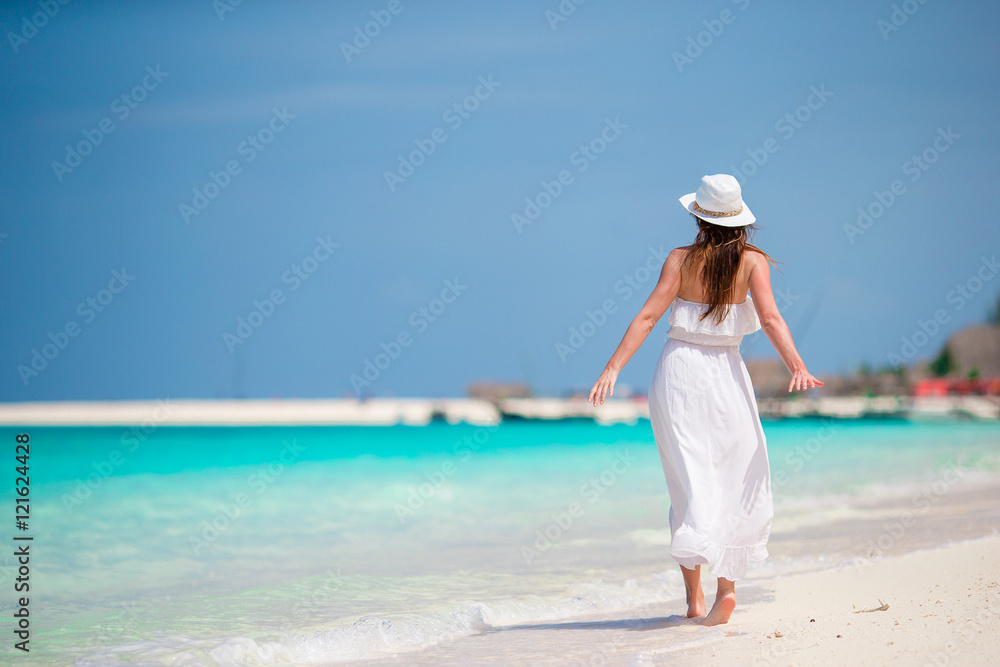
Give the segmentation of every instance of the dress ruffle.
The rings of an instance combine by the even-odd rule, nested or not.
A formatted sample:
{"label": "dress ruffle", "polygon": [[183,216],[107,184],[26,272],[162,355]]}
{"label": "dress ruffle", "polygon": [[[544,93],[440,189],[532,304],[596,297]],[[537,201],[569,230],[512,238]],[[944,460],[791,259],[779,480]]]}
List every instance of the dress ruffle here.
{"label": "dress ruffle", "polygon": [[727,546],[715,544],[686,525],[680,525],[673,534],[670,552],[672,557],[680,564],[689,569],[693,569],[700,564],[705,564],[714,575],[734,581],[744,578],[749,562],[765,560],[769,556],[766,546],[768,535],[755,544],[735,546]]}
{"label": "dress ruffle", "polygon": [[744,302],[732,305],[722,322],[716,324],[713,315],[700,320],[701,315],[709,307],[705,303],[689,301],[676,297],[667,320],[670,327],[665,337],[703,345],[728,346],[738,346],[744,336],[759,330],[761,325],[751,298],[748,294]]}

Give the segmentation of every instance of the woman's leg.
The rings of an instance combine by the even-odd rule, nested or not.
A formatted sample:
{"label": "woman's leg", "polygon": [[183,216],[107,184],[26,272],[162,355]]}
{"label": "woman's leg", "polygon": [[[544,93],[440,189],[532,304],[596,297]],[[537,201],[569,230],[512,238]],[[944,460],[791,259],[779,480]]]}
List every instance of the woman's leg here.
{"label": "woman's leg", "polygon": [[701,586],[700,565],[698,565],[693,569],[688,569],[682,566],[681,568],[686,590],[686,599],[688,606],[687,617],[692,618],[703,616],[705,614],[706,608],[703,591]]}
{"label": "woman's leg", "polygon": [[735,593],[735,582],[719,576],[718,583],[717,596],[712,608],[707,617],[701,623],[705,625],[717,625],[727,623],[735,607],[736,602]]}

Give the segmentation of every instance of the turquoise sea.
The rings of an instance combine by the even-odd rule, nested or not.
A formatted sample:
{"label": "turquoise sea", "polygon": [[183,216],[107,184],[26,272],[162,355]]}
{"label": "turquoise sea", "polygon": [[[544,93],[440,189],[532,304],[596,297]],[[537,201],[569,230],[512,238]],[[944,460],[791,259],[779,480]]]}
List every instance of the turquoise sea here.
{"label": "turquoise sea", "polygon": [[[648,421],[603,427],[585,419],[550,422],[514,421],[491,427],[434,422],[427,426],[369,427],[158,427],[150,433],[123,427],[1,429],[10,467],[3,495],[9,521],[0,566],[5,639],[0,657],[5,664],[58,665],[166,664],[170,665],[369,664],[435,664],[426,651],[451,642],[477,663],[474,636],[601,613],[628,619],[650,610],[664,617],[682,611],[683,587],[669,550],[667,489]],[[769,560],[753,565],[751,580],[871,558],[989,533],[996,525],[987,509],[965,501],[981,489],[996,489],[1000,475],[1000,423],[801,419],[765,423],[776,508]],[[32,535],[30,570],[31,654],[13,650],[14,581],[18,574],[11,537]],[[30,517],[27,531],[14,529],[14,451],[17,432],[30,434]],[[567,664],[587,664],[588,656],[568,653],[551,637],[553,655]],[[891,526],[902,511],[916,518],[901,534]],[[961,507],[946,521],[934,520],[945,507]]]}

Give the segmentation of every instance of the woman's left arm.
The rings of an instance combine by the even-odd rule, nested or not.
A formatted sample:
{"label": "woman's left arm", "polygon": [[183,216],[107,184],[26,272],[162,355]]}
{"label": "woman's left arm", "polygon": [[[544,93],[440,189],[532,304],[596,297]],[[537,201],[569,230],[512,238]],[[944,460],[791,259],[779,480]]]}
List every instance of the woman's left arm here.
{"label": "woman's left arm", "polygon": [[612,396],[614,387],[618,374],[639,348],[675,298],[680,286],[680,271],[685,251],[678,248],[671,251],[665,261],[656,285],[640,311],[630,324],[622,340],[589,394],[588,401],[595,405],[603,404],[605,396]]}

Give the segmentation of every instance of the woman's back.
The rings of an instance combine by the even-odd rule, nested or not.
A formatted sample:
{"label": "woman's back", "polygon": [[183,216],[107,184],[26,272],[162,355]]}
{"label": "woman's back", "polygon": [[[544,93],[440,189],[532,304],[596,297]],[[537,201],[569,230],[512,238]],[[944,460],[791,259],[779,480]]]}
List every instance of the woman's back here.
{"label": "woman's back", "polygon": [[[684,253],[684,260],[682,265],[680,285],[677,292],[677,296],[686,301],[701,303],[706,303],[710,301],[703,280],[704,259],[691,255],[691,246],[680,248]],[[756,250],[746,249],[743,253],[734,279],[731,303],[737,304],[743,302],[749,291],[750,275],[755,263],[756,256],[761,256]]]}

